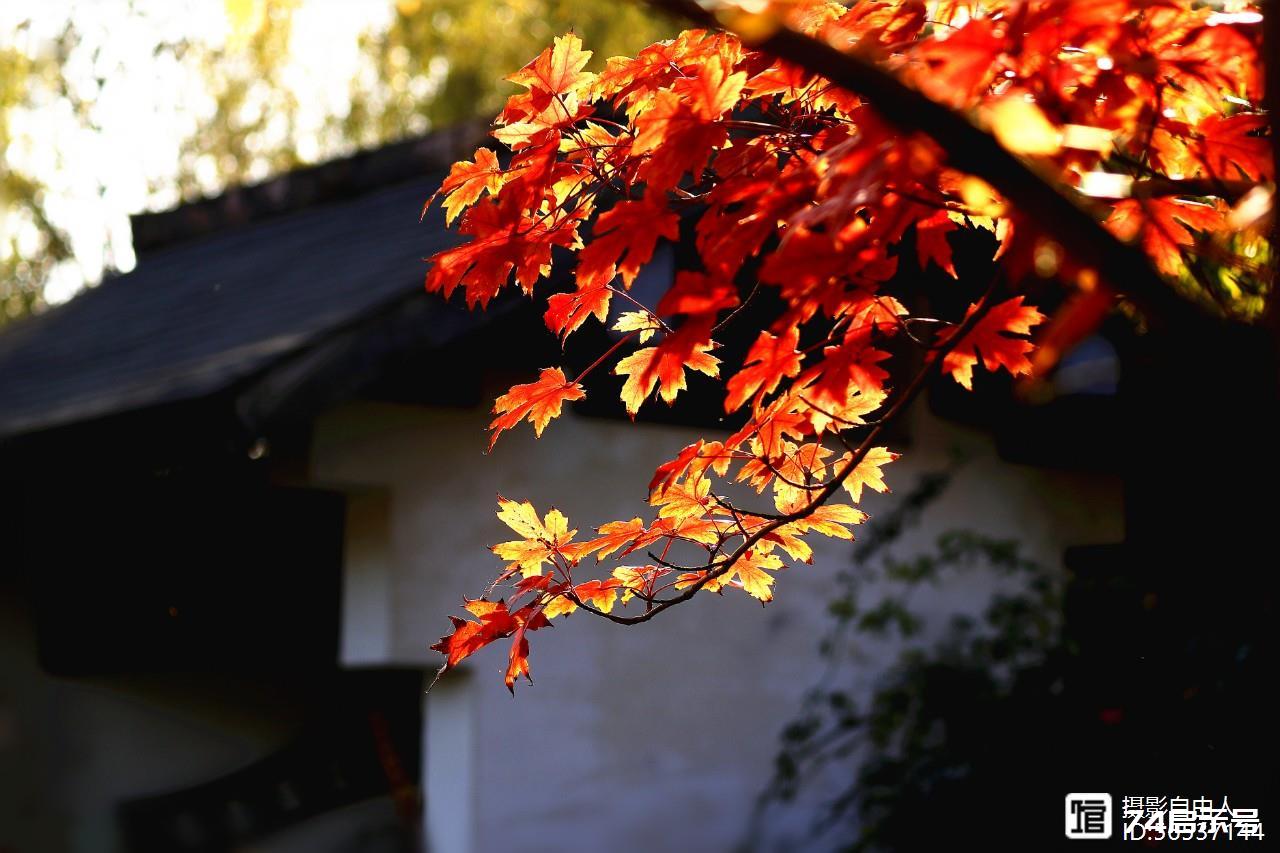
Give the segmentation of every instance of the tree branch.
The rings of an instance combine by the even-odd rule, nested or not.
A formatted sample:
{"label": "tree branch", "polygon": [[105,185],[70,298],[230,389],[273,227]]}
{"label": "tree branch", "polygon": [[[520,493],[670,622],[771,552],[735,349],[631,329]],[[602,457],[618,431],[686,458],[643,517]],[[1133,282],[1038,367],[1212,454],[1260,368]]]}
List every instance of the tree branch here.
{"label": "tree branch", "polygon": [[891,406],[865,436],[848,461],[816,495],[800,510],[777,517],[758,527],[731,553],[698,569],[707,573],[675,597],[653,601],[643,613],[632,616],[622,616],[606,612],[585,603],[571,590],[565,593],[580,608],[618,624],[631,625],[646,622],[665,610],[691,599],[709,582],[728,573],[759,541],[782,526],[802,520],[827,503],[872,449],[888,423],[892,423],[915,399],[924,387],[935,366],[941,364],[944,358],[986,314],[991,307],[999,279],[998,275],[991,282],[975,310],[936,348],[930,351],[925,362],[906,387],[897,394]]}
{"label": "tree branch", "polygon": [[1129,197],[1136,198],[1151,198],[1174,195],[1219,197],[1230,203],[1235,203],[1257,185],[1253,181],[1231,180],[1221,180],[1205,178],[1197,179],[1175,179],[1158,177],[1135,180],[1130,188]]}
{"label": "tree branch", "polygon": [[[785,60],[861,97],[891,124],[904,131],[920,131],[943,147],[951,166],[987,181],[1040,229],[1054,237],[1074,260],[1093,269],[1116,291],[1125,294],[1158,317],[1175,324],[1222,322],[1221,318],[1178,295],[1152,267],[1145,254],[1111,234],[1092,212],[1080,207],[962,115],[930,99],[875,64],[781,25],[768,36],[750,44],[755,48]],[[645,0],[652,6],[684,17],[701,26],[725,29],[725,23],[694,0]]]}

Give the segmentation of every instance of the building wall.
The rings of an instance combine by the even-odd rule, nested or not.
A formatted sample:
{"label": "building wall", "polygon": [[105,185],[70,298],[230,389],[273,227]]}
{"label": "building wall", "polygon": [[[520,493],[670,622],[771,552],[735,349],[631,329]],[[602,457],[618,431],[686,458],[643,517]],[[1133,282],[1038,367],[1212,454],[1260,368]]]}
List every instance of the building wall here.
{"label": "building wall", "polygon": [[[439,851],[574,851],[727,850],[743,840],[754,798],[767,780],[779,733],[818,674],[817,642],[829,625],[824,606],[833,593],[833,573],[850,564],[850,543],[815,540],[816,561],[781,572],[768,608],[737,591],[703,596],[645,625],[626,628],[578,613],[531,637],[533,685],[519,685],[513,701],[501,681],[506,649],[491,647],[467,661],[467,672],[447,675],[427,699],[428,830]],[[484,456],[486,413],[359,403],[338,408],[319,419],[313,437],[312,478],[355,495],[348,524],[343,653],[348,664],[438,665],[438,656],[427,648],[446,630],[463,597],[480,595],[501,565],[486,547],[510,536],[495,516],[495,495],[534,502],[541,513],[554,504],[584,533],[606,521],[644,515],[645,487],[654,467],[698,436],[696,431],[567,416],[553,423],[537,443],[527,427],[505,435],[491,455]],[[1016,467],[998,460],[984,435],[949,427],[917,410],[904,457],[889,469],[889,483],[905,491],[921,473],[942,469],[957,448],[970,459],[903,544],[903,553],[926,546],[942,530],[965,528],[1020,539],[1030,555],[1057,566],[1067,545],[1120,539],[1120,488],[1113,478]],[[969,578],[921,600],[926,608],[979,607],[991,590],[991,581]],[[894,496],[870,494],[862,506],[873,515],[890,507]],[[869,662],[864,684],[872,681],[886,660]],[[803,827],[774,826],[780,837]]]}
{"label": "building wall", "polygon": [[305,704],[292,685],[252,677],[143,675],[90,679],[65,679],[48,676],[37,665],[35,637],[28,612],[16,586],[0,578],[0,851],[16,853],[110,853],[123,849],[115,810],[122,801],[195,785],[237,769],[286,743],[307,713]]}

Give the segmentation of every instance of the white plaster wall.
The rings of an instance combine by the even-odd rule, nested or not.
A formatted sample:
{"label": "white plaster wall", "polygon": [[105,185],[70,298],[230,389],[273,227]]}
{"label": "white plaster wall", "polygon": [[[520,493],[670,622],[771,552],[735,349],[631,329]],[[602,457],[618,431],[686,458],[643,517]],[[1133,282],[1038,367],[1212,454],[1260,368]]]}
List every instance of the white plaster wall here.
{"label": "white plaster wall", "polygon": [[[849,543],[815,541],[816,561],[781,572],[768,608],[733,590],[674,609],[648,625],[625,628],[579,613],[531,636],[533,686],[520,685],[513,701],[501,682],[506,648],[489,648],[469,661],[471,673],[452,689],[469,691],[473,716],[464,734],[472,759],[456,778],[473,780],[474,790],[450,811],[474,851],[720,851],[742,840],[754,797],[767,779],[780,730],[817,674],[817,643],[828,625],[823,606],[833,593],[832,574],[849,563]],[[699,435],[696,431],[565,416],[552,424],[537,443],[525,426],[504,436],[493,454],[485,457],[484,412],[357,403],[341,407],[319,420],[314,436],[312,477],[320,484],[358,490],[386,488],[386,576],[379,579],[384,624],[363,604],[343,632],[366,633],[386,643],[387,663],[436,665],[439,657],[427,649],[446,629],[463,596],[478,596],[501,566],[486,547],[510,536],[495,516],[495,495],[532,500],[540,512],[555,504],[584,533],[599,523],[644,514],[643,495],[653,468]],[[923,548],[945,529],[963,527],[1020,539],[1032,556],[1057,564],[1066,545],[1119,540],[1120,494],[1114,479],[1011,466],[996,459],[987,438],[942,425],[918,411],[905,456],[888,470],[890,483],[905,491],[922,472],[940,469],[954,446],[972,459],[910,537]],[[991,587],[971,578],[933,598],[932,606],[982,602]],[[868,495],[862,507],[872,513],[891,506],[892,496]],[[451,768],[430,765],[427,797]],[[348,577],[348,596],[368,596],[357,573]],[[365,520],[353,532],[366,538],[378,527]],[[359,553],[377,552],[374,542],[355,543]],[[373,648],[351,636],[343,648]]]}

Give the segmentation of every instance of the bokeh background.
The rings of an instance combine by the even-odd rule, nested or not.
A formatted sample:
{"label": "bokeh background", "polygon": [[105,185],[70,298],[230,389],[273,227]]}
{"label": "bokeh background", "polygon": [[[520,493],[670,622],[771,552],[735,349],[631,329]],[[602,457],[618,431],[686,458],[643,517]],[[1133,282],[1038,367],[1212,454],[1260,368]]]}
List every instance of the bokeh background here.
{"label": "bokeh background", "polygon": [[573,30],[590,41],[600,65],[605,57],[632,52],[679,29],[637,5],[564,0],[498,0],[491,2],[392,0],[244,0],[37,2],[8,2],[0,12],[0,147],[4,152],[1,317],[10,318],[62,301],[111,272],[127,272],[135,266],[127,216],[140,211],[166,209],[238,185],[482,116],[491,117],[514,87],[502,79],[523,65],[556,35]]}

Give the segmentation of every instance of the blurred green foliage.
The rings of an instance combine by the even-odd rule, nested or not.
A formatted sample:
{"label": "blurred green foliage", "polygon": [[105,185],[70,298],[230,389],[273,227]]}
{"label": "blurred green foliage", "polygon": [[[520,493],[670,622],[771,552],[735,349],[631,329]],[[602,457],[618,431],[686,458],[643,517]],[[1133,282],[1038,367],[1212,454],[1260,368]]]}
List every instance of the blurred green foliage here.
{"label": "blurred green foliage", "polygon": [[[0,326],[8,319],[25,314],[39,303],[40,290],[54,265],[68,258],[71,252],[68,236],[48,216],[44,208],[44,190],[37,180],[7,166],[0,168]],[[29,102],[34,87],[48,84],[57,77],[57,63],[48,57],[32,57],[10,46],[0,46],[0,152],[6,152],[13,140],[11,110]],[[16,224],[25,221],[34,224],[34,240],[25,239]]]}
{"label": "blurred green foliage", "polygon": [[482,4],[464,0],[399,0],[395,17],[386,31],[365,33],[360,44],[381,86],[369,86],[353,80],[350,114],[338,120],[343,137],[367,146],[431,126],[446,126],[471,117],[495,115],[508,95],[516,89],[504,79],[529,61],[558,35],[574,31],[593,54],[589,69],[600,69],[608,57],[635,53],[648,44],[675,35],[680,26],[639,3],[600,2],[596,0],[491,0]]}
{"label": "blurred green foliage", "polygon": [[[838,590],[827,606],[832,623],[819,648],[825,667],[796,716],[782,730],[772,778],[760,797],[747,848],[760,848],[768,818],[794,802],[816,805],[816,821],[804,848],[858,851],[922,849],[922,816],[938,813],[937,797],[953,786],[971,785],[1009,725],[1009,716],[1027,711],[1024,695],[1052,696],[1052,671],[1045,661],[1060,653],[1061,579],[1050,569],[1024,557],[1017,542],[966,530],[945,531],[924,552],[898,557],[891,548],[948,486],[952,470],[927,475],[865,533],[853,567],[840,573]],[[979,613],[954,612],[930,632],[920,593],[973,571],[987,572],[993,593]],[[888,649],[897,659],[868,686],[859,682],[868,663],[883,659]]]}
{"label": "blurred green foliage", "polygon": [[[128,56],[126,62],[158,79],[178,73],[200,80],[203,96],[189,103],[155,103],[156,110],[183,111],[190,119],[169,171],[147,188],[153,208],[213,193],[228,185],[256,181],[301,164],[326,160],[472,118],[493,116],[513,87],[504,80],[562,33],[575,30],[595,53],[593,65],[674,34],[679,27],[640,5],[592,0],[396,0],[390,0],[386,23],[359,34],[360,63],[345,99],[332,99],[317,127],[302,120],[307,107],[292,86],[288,65],[297,16],[307,0],[224,0],[230,35],[224,42],[156,36],[150,51]],[[0,151],[7,151],[13,139],[11,118],[17,113],[56,109],[73,116],[83,134],[100,133],[94,106],[111,76],[123,72],[103,58],[103,44],[111,39],[110,26],[143,28],[160,7],[138,0],[114,0],[120,7],[105,31],[100,16],[82,16],[78,5],[67,6],[67,23],[51,44],[21,50],[23,21],[16,32],[0,33]],[[43,307],[43,291],[52,270],[94,234],[73,233],[50,209],[45,176],[9,162],[0,176],[0,323]],[[76,187],[76,192],[107,199],[106,186],[118,177],[101,173],[95,186]],[[64,71],[72,62],[95,70],[70,85]],[[321,8],[325,15],[344,15],[342,4]],[[138,92],[140,98],[161,98],[153,92]]]}

